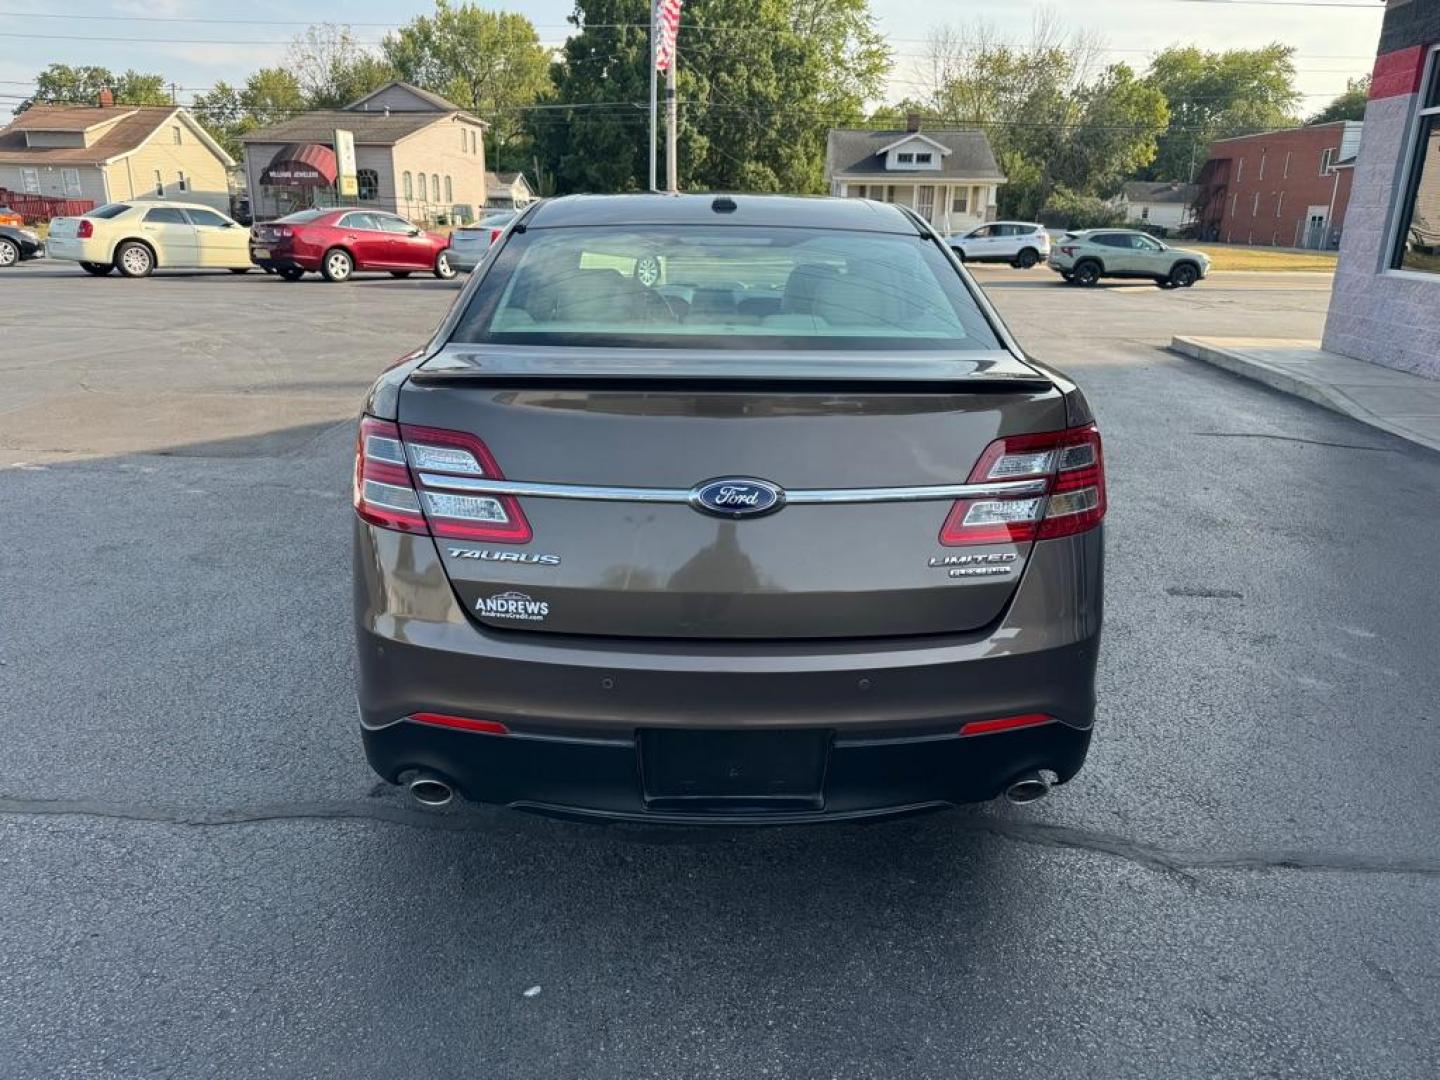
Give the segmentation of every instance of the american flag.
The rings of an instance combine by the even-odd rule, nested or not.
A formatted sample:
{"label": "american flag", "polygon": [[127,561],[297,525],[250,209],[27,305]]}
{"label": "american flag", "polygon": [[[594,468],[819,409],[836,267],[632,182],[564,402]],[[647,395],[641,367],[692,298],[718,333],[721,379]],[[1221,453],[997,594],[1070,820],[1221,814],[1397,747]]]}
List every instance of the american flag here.
{"label": "american flag", "polygon": [[666,72],[673,63],[683,0],[657,0],[658,8],[656,18],[659,33],[655,53],[657,70]]}

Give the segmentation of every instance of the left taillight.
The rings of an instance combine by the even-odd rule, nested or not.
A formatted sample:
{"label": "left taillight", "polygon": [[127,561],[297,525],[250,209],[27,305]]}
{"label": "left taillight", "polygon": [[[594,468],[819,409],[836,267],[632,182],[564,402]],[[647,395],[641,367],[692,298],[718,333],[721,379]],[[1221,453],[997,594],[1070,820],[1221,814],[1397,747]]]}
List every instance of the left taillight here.
{"label": "left taillight", "polygon": [[356,448],[353,503],[361,519],[384,528],[448,538],[521,544],[530,541],[533,532],[515,497],[466,490],[466,481],[481,479],[504,479],[498,464],[480,439],[465,432],[395,423],[367,416],[361,419]]}
{"label": "left taillight", "polygon": [[81,219],[78,224],[76,232],[77,239],[85,239],[93,237],[94,231],[94,225],[92,221],[87,219]]}
{"label": "left taillight", "polygon": [[982,452],[967,481],[971,483],[1045,479],[1048,485],[1043,493],[1016,497],[990,497],[959,500],[954,504],[941,529],[940,544],[947,546],[1026,542],[1074,535],[1099,525],[1107,509],[1102,444],[1098,430],[1093,424],[1057,432],[1005,437],[994,441]]}

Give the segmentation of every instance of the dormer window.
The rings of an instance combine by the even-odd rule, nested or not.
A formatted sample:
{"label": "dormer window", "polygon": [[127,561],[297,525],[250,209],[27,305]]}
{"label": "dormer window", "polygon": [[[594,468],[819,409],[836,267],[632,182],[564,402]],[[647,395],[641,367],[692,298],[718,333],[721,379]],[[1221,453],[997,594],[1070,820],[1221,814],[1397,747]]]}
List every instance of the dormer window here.
{"label": "dormer window", "polygon": [[913,164],[915,161],[915,154],[912,152],[901,152],[896,155],[897,163],[902,164]]}
{"label": "dormer window", "polygon": [[[930,152],[923,152],[914,154],[914,159],[916,164],[927,165],[932,163],[934,155]],[[907,155],[901,155],[902,160]]]}

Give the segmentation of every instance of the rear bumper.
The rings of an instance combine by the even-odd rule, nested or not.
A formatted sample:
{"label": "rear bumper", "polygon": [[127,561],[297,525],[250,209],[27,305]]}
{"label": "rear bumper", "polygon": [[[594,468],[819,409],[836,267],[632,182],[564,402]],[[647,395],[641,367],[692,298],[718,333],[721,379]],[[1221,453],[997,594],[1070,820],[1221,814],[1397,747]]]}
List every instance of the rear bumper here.
{"label": "rear bumper", "polygon": [[47,238],[45,252],[49,258],[80,262],[107,263],[111,262],[111,254],[104,242],[93,239],[86,240],[77,238]]}
{"label": "rear bumper", "polygon": [[458,246],[452,245],[446,249],[450,266],[457,270],[470,271],[476,268],[484,259],[488,251],[488,247],[483,249],[470,245],[464,245]]}
{"label": "rear bumper", "polygon": [[[876,816],[994,798],[1015,776],[1045,768],[1067,781],[1084,763],[1094,712],[1094,681],[1101,630],[1102,542],[1100,531],[1037,544],[1016,594],[997,624],[977,633],[931,638],[790,642],[692,642],[581,638],[521,631],[494,632],[471,621],[455,599],[432,539],[378,529],[356,520],[355,569],[359,707],[366,753],[377,773],[393,783],[414,768],[439,773],[468,799],[572,815],[669,821],[794,821]],[[820,806],[811,810],[752,812],[726,805],[691,814],[651,808],[641,784],[637,732],[655,730],[825,730],[831,745]],[[424,711],[502,722],[512,734],[492,735],[432,727],[405,718]],[[1053,715],[1056,723],[965,738],[957,733],[965,722],[1034,713]]]}
{"label": "rear bumper", "polygon": [[380,730],[361,729],[368,759],[379,775],[393,781],[413,768],[439,773],[470,799],[558,816],[680,824],[782,824],[876,818],[924,811],[997,797],[1012,778],[1041,769],[1053,770],[1062,783],[1077,774],[1084,761],[1092,733],[1057,722],[1025,730],[964,737],[951,733],[891,739],[836,735],[830,745],[820,803],[814,808],[751,806],[737,800],[715,800],[696,810],[646,800],[639,742],[635,735],[588,739],[514,734],[501,736],[435,728],[408,720]]}
{"label": "rear bumper", "polygon": [[[252,263],[259,267],[270,270],[299,269],[316,273],[320,267],[319,257],[310,257],[281,249],[258,248],[253,244],[250,249],[250,256]],[[256,253],[262,249],[268,253],[262,257]]]}

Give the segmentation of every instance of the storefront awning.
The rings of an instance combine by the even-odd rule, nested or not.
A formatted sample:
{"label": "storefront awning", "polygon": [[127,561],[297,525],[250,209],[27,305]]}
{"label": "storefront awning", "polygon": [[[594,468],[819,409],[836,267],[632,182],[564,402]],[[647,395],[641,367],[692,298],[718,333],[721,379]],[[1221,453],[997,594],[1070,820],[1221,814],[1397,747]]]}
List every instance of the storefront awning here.
{"label": "storefront awning", "polygon": [[306,144],[291,144],[281,147],[261,173],[260,183],[265,185],[309,188],[334,185],[338,174],[337,162],[333,148],[325,144],[310,143]]}

